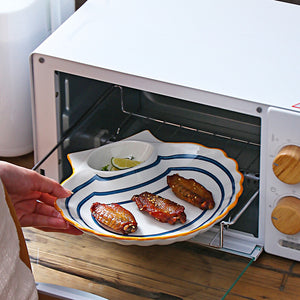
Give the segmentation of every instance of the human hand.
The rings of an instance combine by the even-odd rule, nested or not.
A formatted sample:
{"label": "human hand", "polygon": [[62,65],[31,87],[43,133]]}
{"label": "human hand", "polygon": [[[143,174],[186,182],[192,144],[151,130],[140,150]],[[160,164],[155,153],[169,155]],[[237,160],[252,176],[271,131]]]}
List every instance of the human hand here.
{"label": "human hand", "polygon": [[0,162],[0,177],[10,197],[15,209],[18,218],[22,227],[32,226],[45,231],[62,232],[77,235],[82,234],[82,232],[63,219],[60,213],[54,208],[54,203],[57,198],[64,198],[70,196],[71,192],[65,189],[57,182],[51,179],[41,175],[34,171],[5,162]]}

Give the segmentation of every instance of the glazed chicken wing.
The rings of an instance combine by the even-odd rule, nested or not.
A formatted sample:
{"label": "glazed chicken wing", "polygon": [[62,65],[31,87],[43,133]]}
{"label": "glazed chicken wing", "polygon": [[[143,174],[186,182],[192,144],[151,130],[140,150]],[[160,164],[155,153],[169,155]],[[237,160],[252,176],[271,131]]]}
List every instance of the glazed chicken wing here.
{"label": "glazed chicken wing", "polygon": [[211,192],[204,187],[193,179],[187,179],[178,175],[177,173],[173,175],[167,176],[167,182],[176,196],[181,199],[186,201],[204,210],[213,209],[215,205],[215,203]]}
{"label": "glazed chicken wing", "polygon": [[148,192],[141,193],[143,194],[133,196],[131,200],[135,201],[138,207],[142,211],[146,211],[152,216],[159,221],[164,223],[168,223],[172,225],[179,221],[182,223],[186,223],[186,215],[184,212],[184,207],[170,200]]}
{"label": "glazed chicken wing", "polygon": [[96,201],[91,207],[91,212],[94,218],[105,228],[113,231],[117,233],[126,234],[135,232],[137,229],[137,223],[132,213],[118,204],[115,203],[111,204],[102,204]]}

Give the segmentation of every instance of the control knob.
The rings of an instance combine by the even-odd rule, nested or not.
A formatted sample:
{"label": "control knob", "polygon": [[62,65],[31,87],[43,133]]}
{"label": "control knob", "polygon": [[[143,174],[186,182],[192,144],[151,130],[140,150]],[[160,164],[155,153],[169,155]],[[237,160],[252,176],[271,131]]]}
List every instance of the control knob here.
{"label": "control knob", "polygon": [[272,212],[271,219],[274,226],[281,232],[285,234],[292,235],[297,234],[300,230],[300,199],[292,196],[288,196],[280,199],[276,206]]}
{"label": "control knob", "polygon": [[300,147],[293,145],[290,145],[283,147],[275,158],[273,162],[273,171],[277,178],[283,182],[289,184],[296,184],[300,182]]}

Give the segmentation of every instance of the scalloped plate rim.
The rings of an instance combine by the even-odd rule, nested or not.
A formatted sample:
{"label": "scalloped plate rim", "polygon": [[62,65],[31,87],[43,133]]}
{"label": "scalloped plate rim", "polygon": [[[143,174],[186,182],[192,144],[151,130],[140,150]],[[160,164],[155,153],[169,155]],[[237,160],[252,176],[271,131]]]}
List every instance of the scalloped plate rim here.
{"label": "scalloped plate rim", "polygon": [[[103,240],[123,244],[147,245],[160,244],[168,244],[189,239],[197,234],[207,230],[218,221],[224,218],[228,213],[232,209],[236,206],[239,198],[243,191],[243,185],[244,176],[238,169],[238,165],[235,159],[228,157],[226,153],[222,149],[216,148],[211,148],[197,143],[183,142],[165,142],[158,140],[148,129],[123,140],[130,140],[145,141],[150,140],[150,143],[162,143],[166,145],[181,145],[185,144],[196,145],[201,148],[207,149],[210,151],[219,151],[223,154],[223,159],[233,162],[235,166],[233,171],[240,177],[239,181],[235,181],[235,185],[240,189],[232,195],[234,198],[231,204],[227,206],[223,209],[223,213],[220,214],[207,223],[192,230],[177,233],[170,236],[140,237],[136,237],[128,235],[121,235],[110,233],[102,233],[97,231],[80,225],[77,221],[66,216],[62,208],[56,203],[60,200],[66,200],[66,198],[55,201],[55,206],[56,208],[66,220],[79,229],[85,232],[96,236]],[[72,153],[67,156],[73,171],[70,177],[65,180],[61,185],[66,185],[67,182],[77,174],[78,174],[73,165],[71,158],[72,154],[80,153],[76,152],[77,153]],[[82,151],[89,154],[99,148]]]}

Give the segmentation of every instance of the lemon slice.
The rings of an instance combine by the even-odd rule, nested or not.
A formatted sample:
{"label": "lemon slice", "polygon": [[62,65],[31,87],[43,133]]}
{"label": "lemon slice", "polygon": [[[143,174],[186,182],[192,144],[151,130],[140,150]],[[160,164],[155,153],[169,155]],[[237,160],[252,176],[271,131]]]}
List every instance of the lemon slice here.
{"label": "lemon slice", "polygon": [[112,166],[120,170],[124,169],[131,168],[140,164],[142,162],[133,160],[126,158],[112,158],[111,161]]}

